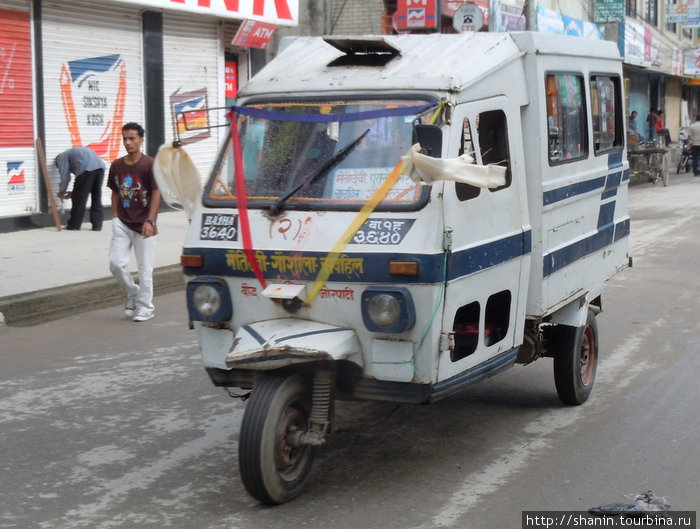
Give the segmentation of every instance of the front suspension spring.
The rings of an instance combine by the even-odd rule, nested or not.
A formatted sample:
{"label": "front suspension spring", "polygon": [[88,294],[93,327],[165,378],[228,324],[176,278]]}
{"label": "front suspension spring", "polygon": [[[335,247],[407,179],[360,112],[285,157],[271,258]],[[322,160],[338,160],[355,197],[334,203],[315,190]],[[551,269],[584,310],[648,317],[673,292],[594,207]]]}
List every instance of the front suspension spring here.
{"label": "front suspension spring", "polygon": [[312,398],[312,407],[309,421],[312,428],[316,428],[324,432],[329,424],[332,399],[332,389],[333,381],[332,372],[328,370],[317,370],[314,376]]}

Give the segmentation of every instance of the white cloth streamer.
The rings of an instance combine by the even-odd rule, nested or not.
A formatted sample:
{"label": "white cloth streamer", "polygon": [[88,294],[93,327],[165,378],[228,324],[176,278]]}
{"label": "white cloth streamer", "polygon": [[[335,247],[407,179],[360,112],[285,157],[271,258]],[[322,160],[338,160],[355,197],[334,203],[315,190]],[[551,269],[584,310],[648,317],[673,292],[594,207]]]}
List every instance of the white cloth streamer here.
{"label": "white cloth streamer", "polygon": [[153,166],[154,175],[162,197],[169,206],[184,210],[188,219],[191,219],[202,192],[201,180],[195,165],[183,147],[176,147],[170,144],[165,144],[160,147]]}
{"label": "white cloth streamer", "polygon": [[507,168],[496,165],[479,166],[474,164],[474,159],[469,155],[465,154],[456,158],[433,158],[419,153],[421,148],[419,144],[414,144],[407,154],[401,158],[404,165],[404,173],[417,183],[423,182],[429,184],[438,180],[449,180],[484,188],[496,188],[506,184],[505,174]]}

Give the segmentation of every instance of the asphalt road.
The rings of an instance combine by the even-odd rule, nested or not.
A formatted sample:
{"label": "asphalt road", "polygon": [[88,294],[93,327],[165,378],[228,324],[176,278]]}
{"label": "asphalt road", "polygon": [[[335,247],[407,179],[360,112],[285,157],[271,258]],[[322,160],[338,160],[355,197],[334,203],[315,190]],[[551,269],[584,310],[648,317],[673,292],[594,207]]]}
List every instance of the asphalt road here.
{"label": "asphalt road", "polygon": [[554,389],[551,361],[544,359],[493,377],[452,398],[429,406],[398,406],[383,403],[339,402],[337,416],[340,429],[320,452],[303,496],[274,509],[259,505],[245,493],[237,471],[237,440],[244,404],[211,385],[200,364],[195,334],[187,329],[183,293],[157,297],[157,318],[141,325],[120,318],[120,308],[101,309],[32,327],[3,329],[0,338],[0,528],[167,528],[256,529],[261,527],[296,528],[519,528],[522,510],[583,510],[600,505],[627,501],[624,495],[650,491],[667,498],[675,510],[697,510],[700,504],[700,469],[697,377],[700,373],[700,276],[700,178],[675,177],[668,188],[640,185],[631,189],[633,267],[620,273],[608,284],[599,321],[601,360],[593,396],[583,407],[562,407]]}

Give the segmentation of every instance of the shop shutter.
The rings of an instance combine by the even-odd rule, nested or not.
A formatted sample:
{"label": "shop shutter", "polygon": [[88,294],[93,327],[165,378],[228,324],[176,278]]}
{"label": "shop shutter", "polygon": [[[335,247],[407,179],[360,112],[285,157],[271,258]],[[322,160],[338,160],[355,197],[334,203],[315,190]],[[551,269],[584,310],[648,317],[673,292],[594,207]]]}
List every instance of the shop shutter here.
{"label": "shop shutter", "polygon": [[[213,126],[225,122],[223,110],[208,112],[201,109],[223,106],[223,50],[219,38],[219,26],[216,20],[211,18],[188,16],[165,12],[163,18],[165,131],[167,144],[178,136],[185,149],[196,165],[203,183],[207,178],[215,161],[220,140],[225,130]],[[186,114],[187,127],[205,127],[198,130],[187,131],[180,111],[198,111]]]}
{"label": "shop shutter", "polygon": [[[52,162],[55,156],[67,148],[79,145],[91,147],[102,157],[108,167],[112,160],[125,154],[121,139],[121,126],[128,121],[144,122],[143,95],[141,19],[140,11],[126,4],[101,2],[54,1],[43,3],[43,56],[46,136],[46,148],[54,190],[58,188],[58,174]],[[110,194],[105,183],[104,197],[108,205]]]}
{"label": "shop shutter", "polygon": [[40,176],[36,169],[34,126],[33,86],[32,79],[33,74],[30,6],[27,0],[5,0],[0,7],[0,217],[18,216],[36,213],[39,207],[38,194],[38,180]]}

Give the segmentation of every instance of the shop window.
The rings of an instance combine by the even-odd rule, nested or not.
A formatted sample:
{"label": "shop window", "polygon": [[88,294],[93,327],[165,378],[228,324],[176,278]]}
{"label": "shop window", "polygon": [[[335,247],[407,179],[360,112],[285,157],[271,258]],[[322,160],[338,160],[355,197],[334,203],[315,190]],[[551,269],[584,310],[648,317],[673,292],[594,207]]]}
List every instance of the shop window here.
{"label": "shop window", "polygon": [[554,73],[546,75],[546,91],[548,135],[548,147],[550,164],[562,163],[587,157],[588,149],[586,112],[584,98],[584,83],[582,75],[570,73]]}
{"label": "shop window", "polygon": [[490,296],[486,304],[484,332],[484,345],[489,346],[497,343],[504,339],[508,331],[511,309],[511,291],[505,290]]}
{"label": "shop window", "polygon": [[626,15],[632,17],[636,17],[637,11],[637,4],[636,0],[626,0]]}
{"label": "shop window", "polygon": [[480,304],[476,301],[458,308],[454,321],[453,328],[455,345],[451,352],[451,360],[454,362],[462,359],[474,353],[478,344],[479,330]]}
{"label": "shop window", "polygon": [[646,0],[646,12],[645,21],[652,26],[657,27],[658,23],[658,0]]}
{"label": "shop window", "polygon": [[[665,12],[668,16],[672,11],[677,9],[678,5],[676,0],[665,0]],[[677,24],[674,22],[666,22],[666,31],[671,32],[675,34],[677,33]]]}
{"label": "shop window", "polygon": [[623,127],[622,120],[620,78],[600,75],[591,76],[591,106],[594,140],[594,149],[596,153],[605,151],[622,146],[623,141],[622,136]]}

